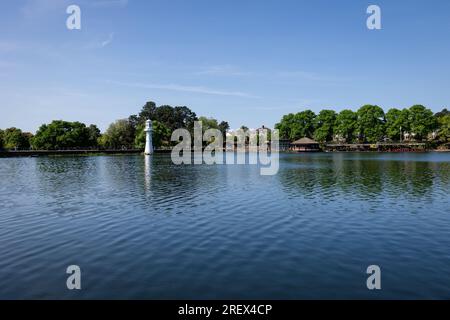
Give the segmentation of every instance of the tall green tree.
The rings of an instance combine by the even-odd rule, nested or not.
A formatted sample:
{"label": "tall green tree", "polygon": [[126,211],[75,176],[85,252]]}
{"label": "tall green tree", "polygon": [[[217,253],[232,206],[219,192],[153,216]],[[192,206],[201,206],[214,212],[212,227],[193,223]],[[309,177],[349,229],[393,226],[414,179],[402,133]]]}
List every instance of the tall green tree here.
{"label": "tall green tree", "polygon": [[415,139],[422,140],[426,138],[428,134],[432,132],[437,127],[437,123],[436,119],[433,114],[433,112],[422,105],[413,105],[409,110],[409,116],[408,120],[410,127],[411,132],[415,134]]}
{"label": "tall green tree", "polygon": [[307,137],[312,138],[314,134],[315,128],[315,120],[316,116],[315,113],[310,110],[306,110],[295,114],[290,114],[283,116],[280,122],[275,125],[275,128],[279,130],[280,136],[283,139],[296,140],[303,137]]}
{"label": "tall green tree", "polygon": [[23,132],[22,135],[22,144],[21,148],[24,149],[30,149],[32,147],[31,143],[34,136],[32,133],[28,132]]}
{"label": "tall green tree", "polygon": [[335,111],[331,110],[321,110],[315,119],[315,126],[314,137],[317,141],[321,143],[327,142],[333,140],[333,133],[336,121],[337,115]]}
{"label": "tall green tree", "polygon": [[168,105],[164,105],[157,108],[154,115],[154,119],[162,123],[168,128],[172,131],[181,128],[187,128],[188,130],[192,130],[194,125],[194,121],[196,121],[197,117],[195,113],[185,106],[181,107],[176,107],[174,108]]}
{"label": "tall green tree", "polygon": [[175,129],[182,128],[186,128],[189,130],[193,130],[194,124],[194,122],[198,119],[196,114],[192,110],[185,106],[178,106],[174,108]]}
{"label": "tall green tree", "polygon": [[207,131],[209,129],[219,129],[219,124],[217,120],[213,118],[209,118],[202,116],[200,117],[199,117],[198,121],[202,123],[202,128],[203,132]]}
{"label": "tall green tree", "polygon": [[135,139],[135,129],[128,119],[120,119],[111,124],[103,135],[101,140],[104,147],[108,148],[117,149],[130,149],[134,147]]}
{"label": "tall green tree", "polygon": [[[159,148],[165,144],[170,144],[171,132],[165,125],[161,123],[156,120],[152,120],[152,140],[154,148]],[[145,148],[146,138],[146,134],[144,130],[146,125],[139,124],[136,130],[136,135],[134,144],[134,148],[141,149]]]}
{"label": "tall green tree", "polygon": [[386,114],[386,134],[389,139],[396,141],[400,141],[402,137],[401,135],[405,132],[410,132],[410,124],[409,120],[410,116],[409,114],[409,110],[407,109],[400,110],[395,108],[391,108]]}
{"label": "tall green tree", "polygon": [[4,136],[4,132],[1,128],[0,130],[0,150],[3,149],[4,142],[3,141]]}
{"label": "tall green tree", "polygon": [[171,137],[172,131],[163,124],[155,120],[153,124],[153,133],[152,138],[154,142],[154,146],[158,148],[164,145],[170,145],[171,141]]}
{"label": "tall green tree", "polygon": [[378,142],[384,137],[385,133],[385,115],[383,109],[378,106],[374,105],[366,105],[357,110],[358,122],[359,139],[365,142],[372,143]]}
{"label": "tall green tree", "polygon": [[450,114],[450,112],[447,108],[443,108],[443,110],[439,112],[436,113],[435,116],[437,119],[439,118],[447,115]]}
{"label": "tall green tree", "polygon": [[130,115],[128,118],[129,123],[135,128],[140,124],[144,124],[145,122],[144,118],[141,119],[139,116],[135,115]]}
{"label": "tall green tree", "polygon": [[[131,115],[128,119],[127,129],[122,131],[127,135],[126,141],[129,141],[131,136],[133,137],[133,145],[137,148],[141,148],[145,143],[145,136],[144,129],[146,120],[152,120],[153,124],[153,142],[156,147],[160,146],[158,141],[162,142],[166,141],[170,141],[170,136],[173,131],[180,128],[185,128],[191,131],[191,135],[193,132],[194,123],[197,119],[196,114],[186,106],[181,106],[173,107],[169,105],[163,105],[158,108],[153,101],[148,101],[142,108],[138,115]],[[109,134],[105,133],[100,140],[102,145],[110,147],[116,144]]]}
{"label": "tall green tree", "polygon": [[295,119],[295,114],[291,113],[290,114],[284,115],[281,120],[280,122],[275,125],[275,129],[279,130],[279,135],[281,139],[293,140],[292,135],[293,137],[292,129],[294,125]]}
{"label": "tall green tree", "polygon": [[97,138],[94,137],[99,135],[95,125],[88,128],[85,124],[78,122],[70,122],[59,120],[55,120],[49,124],[45,124],[41,126],[32,140],[33,149],[48,150],[69,149],[86,148],[95,147],[97,144]]}
{"label": "tall green tree", "polygon": [[22,130],[14,127],[4,130],[2,136],[3,136],[2,143],[3,147],[6,149],[29,149],[30,147],[30,140],[32,136],[30,133],[26,133],[22,132]]}
{"label": "tall green tree", "polygon": [[334,133],[344,140],[348,143],[354,142],[356,135],[355,137],[358,126],[358,121],[357,123],[358,118],[357,114],[351,110],[345,109],[340,112],[337,116],[335,126]]}
{"label": "tall green tree", "polygon": [[230,129],[229,123],[225,121],[221,121],[219,124],[218,128],[222,133],[222,135],[225,142],[226,136],[227,131]]}
{"label": "tall green tree", "polygon": [[155,113],[157,108],[155,103],[153,101],[149,101],[143,106],[141,111],[139,114],[138,118],[140,123],[144,123],[147,120],[155,120]]}
{"label": "tall green tree", "polygon": [[438,118],[439,124],[438,137],[441,142],[444,143],[450,143],[450,113]]}
{"label": "tall green tree", "polygon": [[313,137],[315,129],[315,120],[316,116],[314,112],[310,110],[306,110],[295,114],[294,119],[293,127],[291,133],[291,139],[294,140],[304,137],[314,138]]}
{"label": "tall green tree", "polygon": [[98,139],[100,138],[101,134],[100,130],[96,125],[92,124],[87,127],[88,135],[88,146],[93,147],[97,147],[98,145]]}
{"label": "tall green tree", "polygon": [[196,114],[186,106],[179,106],[173,107],[169,105],[163,105],[157,108],[156,105],[153,101],[148,101],[142,108],[139,115],[131,115],[128,120],[136,129],[138,124],[144,124],[146,120],[155,120],[163,124],[172,131],[179,128],[186,128],[190,130],[193,129],[194,123],[197,119]]}
{"label": "tall green tree", "polygon": [[180,127],[174,122],[176,121],[175,117],[174,108],[171,106],[167,105],[163,105],[159,107],[158,107],[155,112],[155,120],[156,120],[166,125],[170,130],[174,130]]}

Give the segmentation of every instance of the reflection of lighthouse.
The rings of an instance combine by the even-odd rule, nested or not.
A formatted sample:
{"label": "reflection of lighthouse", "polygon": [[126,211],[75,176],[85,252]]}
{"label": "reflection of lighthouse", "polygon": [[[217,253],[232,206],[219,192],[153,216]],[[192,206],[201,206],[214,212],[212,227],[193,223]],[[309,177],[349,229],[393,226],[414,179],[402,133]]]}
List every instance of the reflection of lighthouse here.
{"label": "reflection of lighthouse", "polygon": [[145,151],[145,155],[149,155],[153,153],[152,134],[152,124],[151,120],[147,120],[146,123],[145,130],[144,130],[146,133],[146,140]]}
{"label": "reflection of lighthouse", "polygon": [[145,192],[150,191],[151,183],[151,167],[152,157],[148,155],[147,154],[144,158],[144,176]]}

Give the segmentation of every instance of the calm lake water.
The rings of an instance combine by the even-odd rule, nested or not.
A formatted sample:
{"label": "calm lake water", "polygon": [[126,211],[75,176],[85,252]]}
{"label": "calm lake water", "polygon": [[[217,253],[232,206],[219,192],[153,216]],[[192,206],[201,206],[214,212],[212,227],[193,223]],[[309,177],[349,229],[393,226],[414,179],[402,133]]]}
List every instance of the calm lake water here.
{"label": "calm lake water", "polygon": [[[0,159],[0,299],[29,298],[45,299],[100,298],[180,299],[251,298],[290,299],[313,298],[427,298],[450,298],[450,154],[437,153],[415,154],[337,154],[281,154],[279,174],[273,176],[260,176],[258,167],[248,165],[174,166],[168,155],[156,155],[147,162],[143,156],[110,156]],[[80,265],[82,272],[82,291],[66,290],[66,267],[72,264]],[[373,264],[380,265],[382,273],[382,291],[369,291],[366,286],[366,268]]]}

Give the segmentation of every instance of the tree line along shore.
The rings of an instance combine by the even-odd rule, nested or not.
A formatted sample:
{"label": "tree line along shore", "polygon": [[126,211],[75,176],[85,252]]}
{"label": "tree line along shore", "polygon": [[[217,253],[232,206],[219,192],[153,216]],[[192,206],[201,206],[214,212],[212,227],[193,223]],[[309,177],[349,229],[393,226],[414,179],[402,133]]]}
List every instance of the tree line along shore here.
{"label": "tree line along shore", "polygon": [[[306,137],[314,139],[321,144],[340,143],[352,144],[390,142],[426,142],[432,149],[448,149],[450,142],[450,112],[446,108],[435,114],[429,109],[421,105],[415,105],[409,108],[401,109],[391,108],[385,113],[381,107],[373,105],[364,105],[356,111],[345,109],[338,113],[333,110],[324,109],[317,114],[310,110],[287,114],[274,127],[279,130],[280,139],[291,141]],[[193,129],[194,121],[201,121],[204,131],[212,128],[220,130],[225,138],[227,132],[230,128],[228,122],[205,117],[198,117],[192,110],[185,106],[175,107],[164,105],[157,107],[155,103],[150,101],[143,106],[139,114],[115,121],[102,134],[96,125],[57,120],[41,125],[35,134],[24,132],[16,127],[0,130],[0,151],[23,150],[56,151],[73,150],[141,150],[145,145],[145,121],[150,118],[153,123],[153,142],[156,149],[170,149],[173,145],[170,138],[173,131],[179,128]],[[246,131],[247,126],[240,127]]]}
{"label": "tree line along shore", "polygon": [[139,114],[130,116],[125,119],[120,119],[110,124],[103,134],[95,124],[87,125],[80,122],[72,122],[60,120],[55,120],[48,124],[42,124],[35,134],[24,132],[17,128],[9,128],[5,130],[0,130],[0,150],[7,151],[16,151],[37,150],[41,151],[72,150],[137,150],[144,149],[145,143],[145,134],[144,129],[146,120],[151,118],[153,126],[153,144],[155,148],[168,148],[172,147],[171,134],[175,129],[182,128],[193,130],[194,121],[202,121],[204,130],[211,128],[219,129],[225,135],[229,128],[229,124],[224,121],[220,122],[214,118],[198,117],[192,110],[185,106],[174,107],[167,105],[157,107],[155,103],[150,101],[143,106]]}
{"label": "tree line along shore", "polygon": [[446,108],[435,114],[429,109],[421,105],[415,105],[409,108],[400,109],[392,108],[385,113],[381,107],[374,105],[364,105],[356,111],[345,109],[338,113],[333,110],[322,110],[316,115],[313,111],[309,110],[283,116],[280,122],[275,127],[280,131],[280,138],[293,141],[303,137],[312,138],[321,144],[346,143],[346,144],[404,143],[423,142],[429,144],[432,148],[447,147],[450,140],[450,112]]}

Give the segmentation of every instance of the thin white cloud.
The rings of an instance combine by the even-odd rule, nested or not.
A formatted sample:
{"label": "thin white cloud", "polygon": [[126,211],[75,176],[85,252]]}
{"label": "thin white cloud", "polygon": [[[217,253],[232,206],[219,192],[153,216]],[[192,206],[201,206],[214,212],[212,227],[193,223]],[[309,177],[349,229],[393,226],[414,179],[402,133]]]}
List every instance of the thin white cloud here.
{"label": "thin white cloud", "polygon": [[106,39],[105,40],[101,40],[97,38],[96,40],[92,40],[85,44],[82,48],[85,50],[96,50],[104,48],[111,44],[114,40],[114,33],[110,33]]}
{"label": "thin white cloud", "polygon": [[275,74],[279,77],[286,78],[298,78],[306,80],[315,81],[333,82],[338,81],[344,81],[345,79],[333,76],[330,76],[308,71],[282,71]]}
{"label": "thin white cloud", "polygon": [[112,43],[112,42],[114,38],[114,33],[110,33],[108,39],[104,41],[101,43],[101,47],[103,48],[107,46],[111,43]]}
{"label": "thin white cloud", "polygon": [[228,77],[234,76],[238,77],[247,76],[257,76],[263,78],[268,78],[272,79],[275,77],[279,78],[294,79],[301,79],[310,81],[325,82],[336,82],[348,80],[340,77],[320,74],[320,73],[305,71],[278,71],[274,72],[266,71],[262,71],[258,73],[253,72],[245,71],[233,65],[226,64],[224,65],[215,65],[206,67],[202,70],[195,73],[196,75],[215,76],[221,76]]}
{"label": "thin white cloud", "polygon": [[216,65],[212,66],[209,66],[200,71],[195,74],[200,75],[208,75],[227,76],[250,76],[254,73],[243,71],[236,67],[231,65]]}
{"label": "thin white cloud", "polygon": [[174,84],[155,84],[133,83],[129,83],[113,81],[108,82],[117,85],[137,88],[150,89],[156,89],[176,91],[183,92],[187,92],[204,94],[224,96],[231,96],[249,98],[259,98],[253,95],[238,91],[231,91],[219,90],[206,87],[202,86],[189,86]]}

